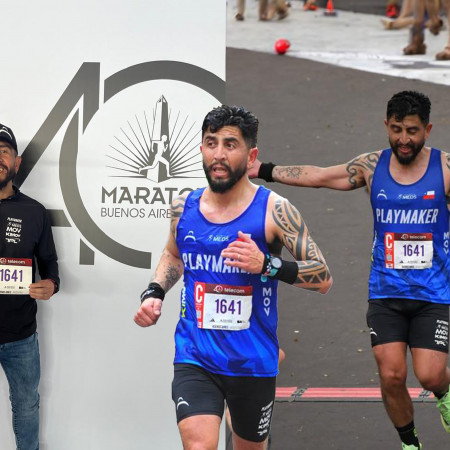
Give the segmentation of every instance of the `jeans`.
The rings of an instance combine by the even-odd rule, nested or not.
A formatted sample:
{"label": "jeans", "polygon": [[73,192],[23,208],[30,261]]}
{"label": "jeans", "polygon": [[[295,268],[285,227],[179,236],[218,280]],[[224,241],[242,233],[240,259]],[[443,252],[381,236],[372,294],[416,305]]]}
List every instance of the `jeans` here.
{"label": "jeans", "polygon": [[4,370],[9,384],[10,398],[12,409],[12,424],[16,440],[17,450],[39,450],[39,399],[38,388],[40,377],[40,359],[37,332],[31,336],[25,339],[0,345],[0,363]]}

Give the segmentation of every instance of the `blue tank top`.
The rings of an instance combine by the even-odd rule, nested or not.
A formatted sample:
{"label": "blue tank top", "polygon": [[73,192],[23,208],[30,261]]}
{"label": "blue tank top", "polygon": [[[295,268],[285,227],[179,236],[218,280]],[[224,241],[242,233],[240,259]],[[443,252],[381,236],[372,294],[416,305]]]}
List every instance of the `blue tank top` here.
{"label": "blue tank top", "polygon": [[448,252],[449,248],[449,212],[447,207],[440,151],[432,148],[427,169],[421,180],[409,185],[403,185],[395,181],[389,171],[391,149],[387,149],[382,152],[374,173],[371,191],[371,199],[374,223],[374,234],[371,271],[369,281],[369,299],[386,298],[401,298],[428,301],[429,302],[450,304],[450,285]]}
{"label": "blue tank top", "polygon": [[184,267],[184,286],[181,293],[181,311],[175,334],[176,353],[174,362],[198,365],[213,373],[232,376],[273,377],[278,373],[277,307],[277,279],[262,279],[261,274],[251,274],[225,265],[220,253],[231,242],[237,239],[239,231],[249,234],[263,253],[268,254],[268,247],[265,238],[265,217],[270,191],[260,185],[251,204],[240,216],[230,222],[221,224],[208,221],[199,210],[199,202],[205,188],[193,191],[187,197],[184,209],[178,224],[176,241]]}

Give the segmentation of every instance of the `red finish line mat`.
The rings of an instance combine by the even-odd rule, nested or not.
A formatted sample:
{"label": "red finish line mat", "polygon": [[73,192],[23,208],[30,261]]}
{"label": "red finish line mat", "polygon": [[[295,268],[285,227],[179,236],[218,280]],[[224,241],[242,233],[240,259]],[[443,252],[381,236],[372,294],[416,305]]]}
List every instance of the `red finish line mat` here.
{"label": "red finish line mat", "polygon": [[[307,388],[289,387],[276,387],[276,401],[281,402],[306,401],[315,402],[375,402],[382,401],[381,392],[380,388],[374,387],[341,388],[337,387],[325,387],[317,388],[311,387]],[[419,402],[434,401],[434,395],[429,391],[418,388],[409,388],[408,391],[413,402]]]}

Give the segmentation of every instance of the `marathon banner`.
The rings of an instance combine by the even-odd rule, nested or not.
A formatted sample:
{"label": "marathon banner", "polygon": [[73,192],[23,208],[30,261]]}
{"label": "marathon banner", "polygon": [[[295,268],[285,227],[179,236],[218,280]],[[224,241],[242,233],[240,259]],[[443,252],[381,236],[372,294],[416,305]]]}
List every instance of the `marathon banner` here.
{"label": "marathon banner", "polygon": [[[206,185],[200,151],[202,121],[207,112],[225,101],[225,49],[226,1],[132,0],[126,2],[99,0],[60,1],[44,0],[34,3],[8,2],[2,8],[4,35],[9,37],[3,48],[0,121],[14,131],[23,160],[15,182],[22,192],[38,200],[50,211],[60,268],[61,291],[48,301],[38,301],[38,328],[41,359],[40,448],[45,450],[182,448],[171,395],[174,349],[174,329],[180,313],[180,282],[167,294],[158,326],[142,329],[132,319],[140,304],[139,295],[148,285],[168,237],[171,201],[178,195]],[[7,379],[0,369],[0,448],[15,448]],[[5,285],[8,289],[11,268],[5,266]]]}

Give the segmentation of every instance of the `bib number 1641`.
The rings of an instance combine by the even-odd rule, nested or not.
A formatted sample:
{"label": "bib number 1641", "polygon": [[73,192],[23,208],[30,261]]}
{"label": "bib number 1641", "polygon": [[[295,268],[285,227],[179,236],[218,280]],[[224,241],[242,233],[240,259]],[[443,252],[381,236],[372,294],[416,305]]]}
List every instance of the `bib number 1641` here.
{"label": "bib number 1641", "polygon": [[433,244],[432,233],[397,233],[387,232],[384,239],[385,249],[385,264],[387,269],[425,269],[432,267],[433,253]]}
{"label": "bib number 1641", "polygon": [[250,327],[250,320],[252,309],[252,286],[235,286],[219,284],[196,282],[194,287],[195,293],[195,304],[198,328],[217,330],[243,330]]}
{"label": "bib number 1641", "polygon": [[25,295],[29,293],[29,286],[32,282],[32,259],[26,258],[18,258],[0,257],[0,294]]}

